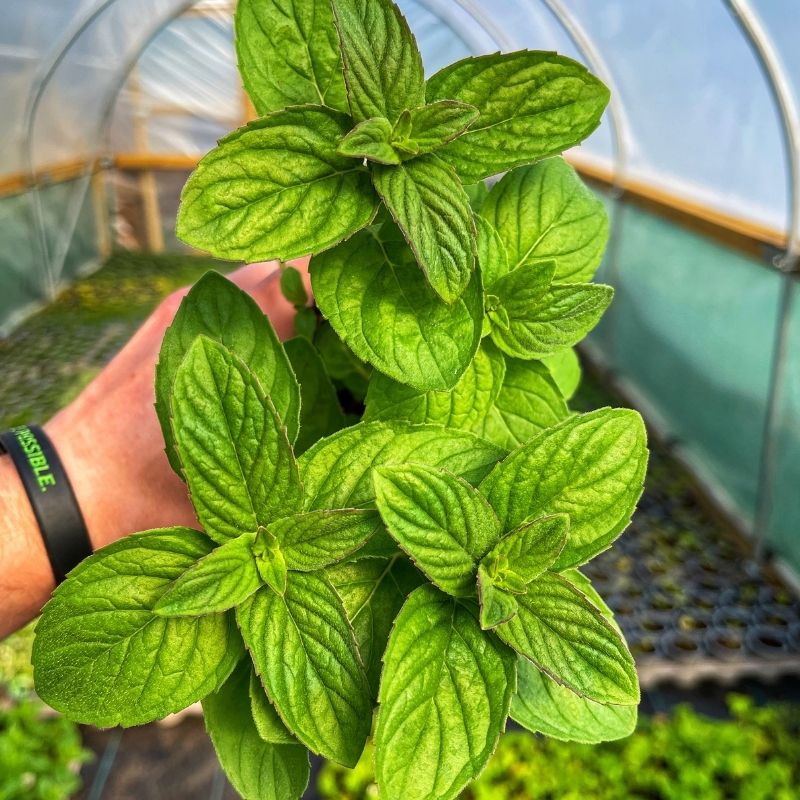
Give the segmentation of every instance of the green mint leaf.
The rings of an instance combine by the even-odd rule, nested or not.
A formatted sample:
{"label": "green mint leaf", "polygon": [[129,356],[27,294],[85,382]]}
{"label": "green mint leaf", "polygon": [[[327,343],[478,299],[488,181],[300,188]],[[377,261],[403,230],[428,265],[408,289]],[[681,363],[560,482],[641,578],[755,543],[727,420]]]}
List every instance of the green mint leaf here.
{"label": "green mint leaf", "polygon": [[[505,247],[497,230],[482,216],[475,216],[477,231],[477,255],[484,286],[490,287],[509,272],[510,268]],[[486,186],[481,183],[477,186]]]}
{"label": "green mint leaf", "polygon": [[264,741],[271,744],[297,744],[297,740],[288,730],[267,696],[265,691],[255,670],[251,666],[250,670],[249,691],[252,717],[259,736]]}
{"label": "green mint leaf", "polygon": [[561,574],[586,596],[586,597],[601,613],[622,636],[622,631],[615,619],[613,612],[594,587],[589,579],[575,567],[563,570]]}
{"label": "green mint leaf", "polygon": [[227,678],[242,654],[241,642],[230,614],[211,614],[196,618],[165,618],[153,613],[153,608],[172,582],[212,549],[212,542],[200,532],[184,528],[171,528],[130,535],[98,551],[76,567],[52,595],[37,625],[32,657],[37,692],[43,700],[72,719],[100,727],[140,725],[181,710],[215,690]]}
{"label": "green mint leaf", "polygon": [[375,737],[376,751],[376,776],[381,796],[406,800],[449,800],[456,797],[466,784],[481,772],[491,755],[504,728],[512,694],[516,686],[516,659],[495,639],[482,631],[470,610],[428,585],[414,590],[397,617],[384,658],[385,665],[380,688],[380,703]]}
{"label": "green mint leaf", "polygon": [[402,554],[397,544],[388,533],[381,522],[380,529],[368,540],[364,546],[351,555],[345,558],[341,563],[353,563],[370,559],[389,559]]}
{"label": "green mint leaf", "polygon": [[[484,181],[480,181],[476,183],[464,185],[464,188],[470,200],[470,204],[475,214],[479,214],[485,200],[488,195],[489,189]],[[479,223],[479,218],[476,216],[476,223]]]}
{"label": "green mint leaf", "polygon": [[[540,362],[506,358],[504,378],[498,394],[484,421],[483,428],[478,433],[488,440],[508,450],[512,449],[526,442],[542,431],[555,425],[568,416],[569,411],[560,391],[547,369]],[[488,342],[481,347],[488,352],[498,352]]]}
{"label": "green mint leaf", "polygon": [[639,704],[639,688],[633,660],[618,632],[572,583],[560,575],[545,572],[528,585],[526,593],[517,595],[518,612],[512,619],[497,626],[494,630],[501,639],[553,678],[582,696],[602,703],[620,705]]}
{"label": "green mint leaf", "polygon": [[401,159],[391,143],[392,133],[392,124],[383,117],[374,117],[361,122],[343,138],[337,151],[340,155],[357,158],[365,158],[374,162],[386,165],[396,165],[401,163]]}
{"label": "green mint leaf", "polygon": [[524,523],[504,536],[483,559],[481,563],[495,586],[516,593],[522,588],[538,577],[554,563],[566,544],[570,518],[565,514],[556,514]]}
{"label": "green mint leaf", "polygon": [[625,638],[622,630],[615,618],[614,613],[594,587],[589,579],[576,568],[567,568],[562,571],[561,575],[576,587],[586,598],[603,616],[612,626],[624,640]]}
{"label": "green mint leaf", "polygon": [[338,33],[344,68],[344,75],[352,117],[358,122],[374,117],[384,117],[394,124],[404,109],[411,109],[424,104],[425,96],[423,63],[415,39],[405,19],[391,0],[332,0],[335,24]]}
{"label": "green mint leaf", "polygon": [[388,531],[424,574],[443,591],[456,597],[468,597],[475,595],[475,574],[478,562],[497,540],[500,532],[498,520],[485,498],[467,482],[445,471],[419,465],[376,468],[373,473],[377,507]]}
{"label": "green mint leaf", "polygon": [[301,337],[313,342],[318,325],[318,318],[314,309],[310,307],[304,307],[296,310],[293,325],[296,337]]}
{"label": "green mint leaf", "polygon": [[382,526],[376,512],[362,509],[335,509],[314,511],[293,515],[271,523],[270,530],[277,539],[289,570],[314,571],[340,561],[360,548]]}
{"label": "green mint leaf", "polygon": [[337,37],[328,0],[238,0],[235,16],[235,37],[239,68],[244,85],[259,115],[263,116],[288,106],[318,103],[347,113],[348,108]]}
{"label": "green mint leaf", "polygon": [[480,439],[469,432],[453,430],[433,425],[417,425],[396,421],[357,424],[321,441],[304,454],[299,461],[305,492],[307,510],[324,508],[372,507],[375,496],[371,474],[374,467],[401,466],[410,463],[424,464],[446,470],[466,480],[474,485],[482,480],[504,453],[501,449]]}
{"label": "green mint leaf", "polygon": [[290,572],[283,598],[267,588],[262,589],[237,609],[237,620],[266,692],[289,729],[311,750],[348,767],[354,766],[362,751],[371,726],[372,708],[368,683],[361,664],[354,636],[339,596],[327,580],[318,573]]}
{"label": "green mint leaf", "polygon": [[282,269],[280,276],[280,285],[281,291],[284,297],[297,308],[305,307],[308,301],[308,297],[302,277],[299,271],[295,268],[291,266],[287,266]]}
{"label": "green mint leaf", "polygon": [[608,89],[577,62],[551,52],[521,51],[468,58],[446,67],[431,77],[427,84],[426,101],[454,99],[476,106],[481,118],[467,131],[437,152],[454,166],[464,183],[470,183],[566,150],[585,138],[598,126],[609,97]]}
{"label": "green mint leaf", "polygon": [[491,284],[485,284],[487,293],[496,297],[500,305],[507,311],[509,319],[525,318],[525,308],[534,306],[536,301],[542,297],[551,285],[555,271],[555,261],[549,261],[523,265],[501,276]]}
{"label": "green mint leaf", "polygon": [[164,616],[196,616],[228,610],[243,602],[262,585],[253,552],[254,534],[248,533],[225,543],[189,567],[161,597],[153,608],[155,613]]}
{"label": "green mint leaf", "polygon": [[518,612],[518,606],[514,594],[496,586],[486,567],[482,564],[478,567],[477,578],[478,593],[480,608],[480,625],[483,630],[489,630],[504,622],[510,621]]}
{"label": "green mint leaf", "polygon": [[391,142],[408,156],[414,156],[432,152],[461,134],[479,118],[479,112],[475,107],[457,101],[443,100],[403,112],[394,129]]}
{"label": "green mint leaf", "polygon": [[567,349],[542,359],[541,362],[548,370],[566,402],[572,398],[580,383],[582,377],[580,362],[574,349]]}
{"label": "green mint leaf", "polygon": [[314,337],[314,344],[323,362],[326,371],[332,380],[346,388],[356,400],[362,399],[365,394],[372,369],[369,365],[357,357],[353,351],[339,337],[328,322],[323,322]]}
{"label": "green mint leaf", "polygon": [[392,130],[390,140],[396,151],[402,160],[419,155],[419,147],[409,139],[412,129],[412,122],[411,111],[406,108],[401,114],[394,126]]}
{"label": "green mint leaf", "polygon": [[297,439],[300,408],[300,391],[285,352],[270,322],[251,297],[217,272],[208,272],[194,285],[182,301],[173,322],[165,332],[156,369],[156,408],[165,442],[167,455],[174,470],[183,477],[172,430],[170,400],[177,370],[195,339],[201,334],[220,342],[247,364],[271,399],[286,427],[290,441]]}
{"label": "green mint leaf", "polygon": [[536,164],[510,172],[493,187],[481,210],[481,215],[497,229],[508,253],[510,269],[529,264],[552,260],[556,262],[556,281],[560,283],[577,283],[590,280],[600,263],[608,238],[608,219],[602,202],[582,181],[573,168],[561,158],[550,158]]}
{"label": "green mint leaf", "polygon": [[425,580],[406,558],[398,554],[387,559],[373,558],[364,558],[358,561],[339,564],[328,569],[325,573],[341,598],[354,632],[370,685],[372,698],[377,698],[379,684],[383,664],[382,659],[393,623],[408,594]]}
{"label": "green mint leaf", "polygon": [[518,664],[519,687],[512,701],[510,716],[525,728],[559,740],[593,744],[625,738],[634,732],[637,720],[637,705],[604,705],[577,695],[565,686],[561,686],[525,658],[520,657]]}
{"label": "green mint leaf", "polygon": [[337,248],[313,258],[311,262],[312,284],[317,305],[336,332],[355,354],[391,378],[423,390],[452,388],[467,368],[479,345],[483,312],[482,292],[478,274],[474,275],[462,296],[449,306],[435,294],[418,268],[411,250],[402,242],[380,242],[369,231],[358,234]]}
{"label": "green mint leaf", "polygon": [[294,449],[296,454],[300,454],[321,438],[341,429],[345,424],[345,419],[338,400],[336,392],[325,369],[322,359],[315,347],[307,339],[297,337],[286,342],[285,350],[299,383],[302,401],[300,413],[300,429]]}
{"label": "green mint leaf", "polygon": [[184,188],[177,223],[177,234],[184,242],[224,259],[254,261],[276,259],[287,260],[328,249],[370,223],[375,213],[377,200],[367,172],[360,164],[335,152],[350,123],[347,116],[323,107],[301,106],[274,112],[224,140],[201,161]]}
{"label": "green mint leaf", "polygon": [[475,262],[476,236],[475,224],[468,197],[452,168],[433,155],[414,159],[395,167],[375,166],[372,173],[375,187],[406,239],[434,291],[447,303],[452,303],[460,297],[470,281]]}
{"label": "green mint leaf", "polygon": [[200,335],[177,370],[172,397],[173,428],[184,473],[198,518],[211,538],[220,543],[248,532],[254,532],[274,518],[291,514],[300,509],[302,491],[296,463],[285,430],[271,402],[252,373],[237,357],[218,343]]}
{"label": "green mint leaf", "polygon": [[615,618],[614,613],[594,587],[589,579],[576,568],[568,568],[561,572],[562,576],[568,580],[580,591],[582,592],[589,602],[597,608],[606,620],[610,623],[623,639],[625,638],[621,628]]}
{"label": "green mint leaf", "polygon": [[288,571],[286,561],[276,536],[264,527],[260,527],[253,547],[256,564],[259,574],[268,587],[281,596],[285,594],[288,576]]}
{"label": "green mint leaf", "polygon": [[452,390],[423,392],[393,380],[376,371],[371,378],[366,399],[365,421],[399,419],[419,423],[427,422],[479,433],[483,431],[485,419],[500,392],[505,372],[505,358],[493,347],[490,352],[482,346],[476,353],[474,358]]}
{"label": "green mint leaf", "polygon": [[252,716],[249,696],[250,666],[249,659],[244,659],[223,686],[219,690],[205,698],[202,703],[206,727],[224,771],[233,786],[242,797],[262,800],[299,800],[309,782],[310,768],[307,750],[297,744],[270,744],[261,738]]}
{"label": "green mint leaf", "polygon": [[400,419],[416,423],[427,422],[470,431],[508,450],[515,448],[543,430],[556,424],[570,415],[567,406],[548,369],[539,362],[507,358],[490,342],[484,341],[464,374],[452,390],[422,392],[376,372],[371,378],[366,400],[365,421]]}
{"label": "green mint leaf", "polygon": [[642,491],[648,456],[644,425],[638,413],[625,409],[601,409],[590,413],[573,416],[540,434],[510,455],[496,467],[480,487],[500,519],[504,530],[511,530],[529,519],[552,514],[567,513],[570,519],[569,539],[554,567],[559,570],[583,563],[608,547],[627,525]]}
{"label": "green mint leaf", "polygon": [[410,109],[405,109],[400,115],[393,128],[391,138],[393,142],[402,142],[407,141],[411,134],[412,128],[412,119]]}
{"label": "green mint leaf", "polygon": [[[509,319],[509,327],[493,326],[490,334],[495,345],[509,355],[525,359],[546,357],[576,344],[598,323],[602,315],[611,302],[614,292],[610,286],[591,284],[554,284],[535,301],[524,301],[521,294],[514,295],[504,291],[501,301]],[[520,271],[527,268],[521,268],[505,277],[501,282],[512,279]]]}
{"label": "green mint leaf", "polygon": [[625,638],[621,628],[615,618],[614,613],[594,587],[589,579],[576,568],[568,568],[561,572],[562,576],[572,583],[579,591],[581,591],[588,601],[597,608],[606,620],[610,623],[623,639]]}
{"label": "green mint leaf", "polygon": [[510,327],[510,320],[508,312],[502,304],[499,298],[496,295],[486,294],[486,320],[489,324],[484,326],[484,332],[490,332],[494,329],[500,329],[504,331],[508,331]]}

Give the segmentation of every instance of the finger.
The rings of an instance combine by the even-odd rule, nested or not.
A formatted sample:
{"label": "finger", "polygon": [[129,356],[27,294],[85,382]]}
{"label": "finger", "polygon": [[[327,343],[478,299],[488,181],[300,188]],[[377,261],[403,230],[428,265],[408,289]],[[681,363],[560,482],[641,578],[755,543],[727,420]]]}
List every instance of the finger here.
{"label": "finger", "polygon": [[269,318],[279,337],[284,340],[294,335],[294,322],[295,310],[292,304],[283,297],[280,288],[279,273],[273,272],[249,291],[250,295]]}
{"label": "finger", "polygon": [[278,261],[269,261],[267,262],[258,262],[245,265],[230,273],[227,277],[243,290],[249,291],[260,283],[269,275],[278,271]]}
{"label": "finger", "polygon": [[302,274],[307,274],[310,260],[309,256],[300,258],[291,260],[287,263],[296,268]]}

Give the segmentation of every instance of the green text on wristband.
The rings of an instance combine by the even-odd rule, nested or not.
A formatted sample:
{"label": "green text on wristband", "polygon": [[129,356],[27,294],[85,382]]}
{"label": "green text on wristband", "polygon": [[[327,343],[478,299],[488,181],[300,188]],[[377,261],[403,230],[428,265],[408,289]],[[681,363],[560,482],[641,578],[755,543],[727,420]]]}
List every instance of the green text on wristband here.
{"label": "green text on wristband", "polygon": [[60,583],[71,569],[92,553],[92,549],[85,523],[69,480],[56,450],[44,430],[39,426],[31,424],[18,426],[0,434],[0,452],[8,454],[17,471],[39,527],[56,582]]}
{"label": "green text on wristband", "polygon": [[48,460],[44,454],[40,445],[34,434],[27,425],[13,427],[11,430],[25,453],[32,471],[36,477],[37,484],[42,492],[46,492],[50,486],[56,486],[56,479]]}

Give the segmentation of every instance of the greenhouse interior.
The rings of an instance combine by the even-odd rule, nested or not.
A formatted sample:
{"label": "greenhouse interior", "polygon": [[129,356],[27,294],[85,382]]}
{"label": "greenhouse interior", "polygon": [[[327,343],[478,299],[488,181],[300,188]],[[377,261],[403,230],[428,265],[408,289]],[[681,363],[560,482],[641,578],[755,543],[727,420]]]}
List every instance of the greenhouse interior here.
{"label": "greenhouse interior", "polygon": [[[583,373],[568,409],[580,416],[611,405],[637,410],[646,424],[650,453],[644,489],[628,531],[583,570],[613,612],[632,653],[642,693],[635,732],[598,744],[530,727],[513,714],[482,775],[408,798],[671,798],[800,799],[800,46],[800,6],[793,0],[396,0],[419,46],[427,79],[452,62],[498,52],[553,51],[583,65],[611,91],[601,122],[581,143],[542,154],[564,157],[606,209],[609,237],[595,280],[614,288],[613,303],[576,351]],[[257,136],[260,104],[245,89],[237,65],[236,0],[6,0],[0,32],[0,412],[3,431],[45,422],[99,390],[108,366],[164,298],[213,270],[227,274],[249,260],[187,244],[175,233],[182,191],[199,163],[229,132],[246,126]],[[0,644],[0,798],[15,800],[285,797],[245,791],[219,760],[206,733],[199,693],[180,714],[158,714],[142,726],[99,722],[59,706],[44,666],[30,667],[39,637],[30,612]],[[380,778],[381,711],[375,740],[353,770],[325,757],[289,725],[312,754],[306,798],[394,798]],[[372,366],[347,352],[365,376],[360,397],[346,367],[318,349],[343,406],[338,427],[358,422]],[[240,0],[240,8],[268,8],[262,19],[302,15],[323,0]],[[333,0],[342,6],[388,9],[388,0]],[[278,24],[270,41],[279,50],[289,34]]]}

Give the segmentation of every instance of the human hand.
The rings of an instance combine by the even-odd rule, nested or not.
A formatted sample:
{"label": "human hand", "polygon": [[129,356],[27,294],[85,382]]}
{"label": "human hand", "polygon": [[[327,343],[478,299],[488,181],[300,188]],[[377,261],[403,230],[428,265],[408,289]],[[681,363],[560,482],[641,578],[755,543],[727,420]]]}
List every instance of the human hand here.
{"label": "human hand", "polygon": [[[57,414],[46,427],[60,455],[81,507],[95,549],[134,531],[177,525],[198,526],[183,482],[175,475],[166,458],[162,433],[154,407],[155,397],[154,388],[155,366],[164,333],[188,289],[182,289],[166,297],[128,343],[72,404]],[[293,335],[294,308],[281,296],[277,262],[246,265],[228,277],[251,295],[269,318],[282,340]]]}
{"label": "human hand", "polygon": [[[94,550],[135,531],[179,525],[199,527],[184,484],[173,472],[165,454],[162,434],[154,406],[155,367],[163,336],[187,290],[183,288],[162,301],[129,342],[71,404],[55,415],[45,427],[59,454],[80,505]],[[7,614],[0,622],[0,638],[36,615],[54,587],[54,580],[38,529],[19,480],[9,463],[0,464],[4,481],[0,496],[6,522],[0,525],[0,588]],[[281,296],[277,262],[247,265],[229,275],[230,279],[253,297],[272,322],[281,340],[293,335],[294,308]],[[307,281],[306,260],[296,263]]]}

